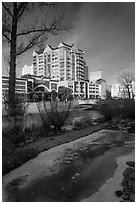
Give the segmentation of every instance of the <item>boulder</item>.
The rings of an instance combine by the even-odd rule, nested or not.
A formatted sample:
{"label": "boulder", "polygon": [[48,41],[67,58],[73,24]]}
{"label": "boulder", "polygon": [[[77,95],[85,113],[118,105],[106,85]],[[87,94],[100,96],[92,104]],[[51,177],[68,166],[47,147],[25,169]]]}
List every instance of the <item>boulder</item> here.
{"label": "boulder", "polygon": [[115,192],[115,193],[117,197],[121,197],[123,195],[123,191],[119,190]]}
{"label": "boulder", "polygon": [[125,186],[127,185],[128,181],[128,179],[124,177],[123,182],[122,180],[122,185]]}
{"label": "boulder", "polygon": [[123,192],[127,195],[130,195],[131,193],[131,191],[127,186],[123,188]]}
{"label": "boulder", "polygon": [[133,180],[135,180],[135,171],[133,171],[129,173],[129,178]]}
{"label": "boulder", "polygon": [[130,167],[126,168],[126,169],[123,174],[125,177],[128,177],[129,175],[133,170],[133,168]]}
{"label": "boulder", "polygon": [[125,200],[129,200],[130,196],[124,193],[122,196],[123,199]]}
{"label": "boulder", "polygon": [[127,164],[127,165],[131,167],[135,167],[135,162],[133,161],[129,161],[125,163]]}

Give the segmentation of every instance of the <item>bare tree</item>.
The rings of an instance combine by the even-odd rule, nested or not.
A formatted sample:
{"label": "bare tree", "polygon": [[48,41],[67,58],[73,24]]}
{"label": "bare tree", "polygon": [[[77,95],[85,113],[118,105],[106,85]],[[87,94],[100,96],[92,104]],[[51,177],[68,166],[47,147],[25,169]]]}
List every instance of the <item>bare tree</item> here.
{"label": "bare tree", "polygon": [[131,99],[131,93],[133,93],[132,84],[132,83],[135,79],[134,74],[129,72],[123,72],[123,73],[119,75],[118,79],[122,86],[123,86],[124,94],[126,90],[127,91],[128,97],[128,99]]}
{"label": "bare tree", "polygon": [[[56,16],[49,18],[49,15],[46,19],[46,8],[55,6],[55,4],[53,3],[44,3],[20,2],[3,2],[2,5],[2,30],[3,42],[8,44],[10,48],[10,63],[9,68],[10,66],[9,75],[9,90],[8,94],[9,100],[9,114],[13,116],[14,116],[15,104],[15,91],[16,69],[16,65],[17,57],[24,53],[32,48],[37,45],[37,46],[42,45],[43,42],[47,39],[49,34],[56,35],[57,35],[59,31],[70,29],[67,27],[63,25],[63,16]],[[36,17],[38,17],[34,20],[30,18],[31,14],[33,13],[35,8],[39,9],[40,13],[36,12]],[[43,20],[37,20],[42,12],[44,16]]]}

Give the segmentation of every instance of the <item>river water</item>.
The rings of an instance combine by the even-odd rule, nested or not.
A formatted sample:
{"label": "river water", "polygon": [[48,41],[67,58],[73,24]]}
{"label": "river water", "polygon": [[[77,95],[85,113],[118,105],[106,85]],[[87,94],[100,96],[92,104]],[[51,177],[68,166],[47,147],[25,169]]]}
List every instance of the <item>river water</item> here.
{"label": "river water", "polygon": [[109,178],[113,176],[114,172],[117,167],[116,162],[116,158],[122,155],[127,154],[133,150],[132,145],[121,145],[121,143],[113,144],[98,145],[96,144],[91,146],[89,145],[87,149],[83,151],[79,150],[75,159],[69,164],[62,163],[60,167],[60,171],[46,178],[46,176],[39,180],[34,182],[33,184],[24,189],[19,189],[14,186],[10,187],[10,195],[12,195],[10,201],[21,202],[51,202],[49,201],[56,202],[79,202],[80,200],[89,196],[96,192],[105,182]]}

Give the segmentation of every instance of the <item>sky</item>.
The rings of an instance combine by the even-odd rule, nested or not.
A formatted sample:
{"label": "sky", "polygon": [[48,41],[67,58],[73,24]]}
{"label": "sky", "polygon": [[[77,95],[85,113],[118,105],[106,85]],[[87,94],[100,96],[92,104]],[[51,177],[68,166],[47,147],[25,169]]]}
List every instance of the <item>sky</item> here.
{"label": "sky", "polygon": [[[49,16],[64,14],[63,24],[68,25],[72,25],[71,30],[67,31],[60,32],[58,36],[49,36],[48,40],[45,43],[45,47],[48,43],[53,46],[58,46],[61,41],[65,42],[68,44],[74,44],[85,52],[85,57],[89,68],[89,72],[100,70],[104,73],[104,77],[109,85],[116,83],[118,78],[119,74],[125,71],[135,72],[135,6],[134,2],[95,2],[81,3],[83,2],[71,3],[67,2],[65,3],[57,3],[57,6],[54,8],[46,10],[44,15]],[[21,69],[25,64],[32,65],[32,54],[34,50],[38,50],[38,47],[35,47],[29,51],[21,56],[19,58],[17,62],[17,76],[21,76]],[[35,13],[35,17],[39,17],[44,14],[38,9],[37,8],[27,17],[27,21],[31,24]],[[7,75],[7,65],[3,58],[3,70],[2,68],[3,75]],[[3,45],[3,57],[7,52],[8,48]]]}

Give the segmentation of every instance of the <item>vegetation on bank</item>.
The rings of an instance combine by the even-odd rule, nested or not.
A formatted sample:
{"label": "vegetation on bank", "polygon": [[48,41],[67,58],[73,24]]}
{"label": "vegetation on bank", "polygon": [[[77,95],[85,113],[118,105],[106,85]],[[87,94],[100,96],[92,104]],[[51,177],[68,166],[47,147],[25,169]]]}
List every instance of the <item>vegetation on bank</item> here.
{"label": "vegetation on bank", "polygon": [[110,121],[114,118],[124,119],[128,119],[135,120],[135,100],[109,100],[109,101],[102,104],[100,108],[102,114],[103,114],[105,122],[106,121]]}

